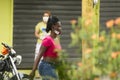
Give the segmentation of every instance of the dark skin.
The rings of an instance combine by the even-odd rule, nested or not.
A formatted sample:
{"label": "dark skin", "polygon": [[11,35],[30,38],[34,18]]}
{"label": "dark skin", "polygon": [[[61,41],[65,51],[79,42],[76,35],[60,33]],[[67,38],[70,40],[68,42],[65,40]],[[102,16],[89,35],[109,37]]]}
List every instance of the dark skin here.
{"label": "dark skin", "polygon": [[[38,56],[37,57],[35,61],[33,66],[32,71],[30,74],[30,80],[34,80],[33,79],[35,75],[35,72],[39,63],[40,60],[42,56],[47,49],[45,46],[41,45]],[[57,36],[57,34],[53,31],[56,30],[60,32],[61,32],[61,24],[57,23],[56,24],[52,26],[52,29],[50,35],[54,40]]]}

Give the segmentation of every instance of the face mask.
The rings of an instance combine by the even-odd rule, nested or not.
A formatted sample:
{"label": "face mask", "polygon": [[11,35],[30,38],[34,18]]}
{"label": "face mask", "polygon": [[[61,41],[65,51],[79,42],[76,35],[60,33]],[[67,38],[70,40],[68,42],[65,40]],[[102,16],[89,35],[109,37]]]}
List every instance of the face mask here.
{"label": "face mask", "polygon": [[47,22],[49,17],[43,17],[43,21],[46,22]]}
{"label": "face mask", "polygon": [[59,31],[55,30],[54,29],[55,34],[59,35],[61,33]]}

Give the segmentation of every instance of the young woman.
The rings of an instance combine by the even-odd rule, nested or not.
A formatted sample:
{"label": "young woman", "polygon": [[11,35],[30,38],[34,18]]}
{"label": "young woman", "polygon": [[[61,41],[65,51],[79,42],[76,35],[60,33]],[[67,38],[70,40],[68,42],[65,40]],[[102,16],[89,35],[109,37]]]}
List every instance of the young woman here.
{"label": "young woman", "polygon": [[49,16],[50,18],[51,12],[49,11],[45,11],[43,14],[42,18],[44,19],[38,23],[35,27],[35,36],[37,40],[36,46],[35,49],[35,57],[34,61],[36,59],[39,52],[39,49],[41,45],[41,43],[45,36],[48,35],[45,30],[46,28],[47,23]]}
{"label": "young woman", "polygon": [[[61,47],[59,46],[60,45],[55,43],[55,39],[60,33],[61,35],[61,23],[57,17],[56,16],[52,16],[50,17],[49,18],[47,24],[46,32],[49,32],[50,30],[50,35],[49,35],[45,38],[43,40],[40,48],[39,53],[34,63],[34,65],[31,73],[30,74],[31,79],[33,79],[33,78],[35,74],[35,72],[38,66],[39,69],[39,72],[42,77],[43,80],[59,80],[58,75],[57,76],[55,65],[57,64],[58,58],[58,54],[57,50],[61,49]],[[41,58],[43,55],[43,59],[40,64],[39,63]],[[39,64],[39,66],[37,65]]]}

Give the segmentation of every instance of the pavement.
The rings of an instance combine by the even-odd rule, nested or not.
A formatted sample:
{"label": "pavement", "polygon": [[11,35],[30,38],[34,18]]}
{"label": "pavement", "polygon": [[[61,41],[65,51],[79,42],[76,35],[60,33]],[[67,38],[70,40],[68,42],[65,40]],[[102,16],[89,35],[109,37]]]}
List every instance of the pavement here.
{"label": "pavement", "polygon": [[34,80],[43,80],[39,78],[38,78],[34,78]]}

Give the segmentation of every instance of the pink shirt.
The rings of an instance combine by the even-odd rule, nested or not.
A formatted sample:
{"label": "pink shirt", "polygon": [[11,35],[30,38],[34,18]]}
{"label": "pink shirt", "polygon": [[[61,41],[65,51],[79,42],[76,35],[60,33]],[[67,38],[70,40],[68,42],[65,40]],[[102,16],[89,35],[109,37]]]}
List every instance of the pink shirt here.
{"label": "pink shirt", "polygon": [[57,58],[58,56],[57,51],[54,50],[58,49],[61,49],[61,46],[60,45],[56,45],[54,40],[51,36],[47,36],[42,42],[42,45],[46,47],[47,49],[43,55],[43,57],[47,57],[48,55],[48,57]]}

